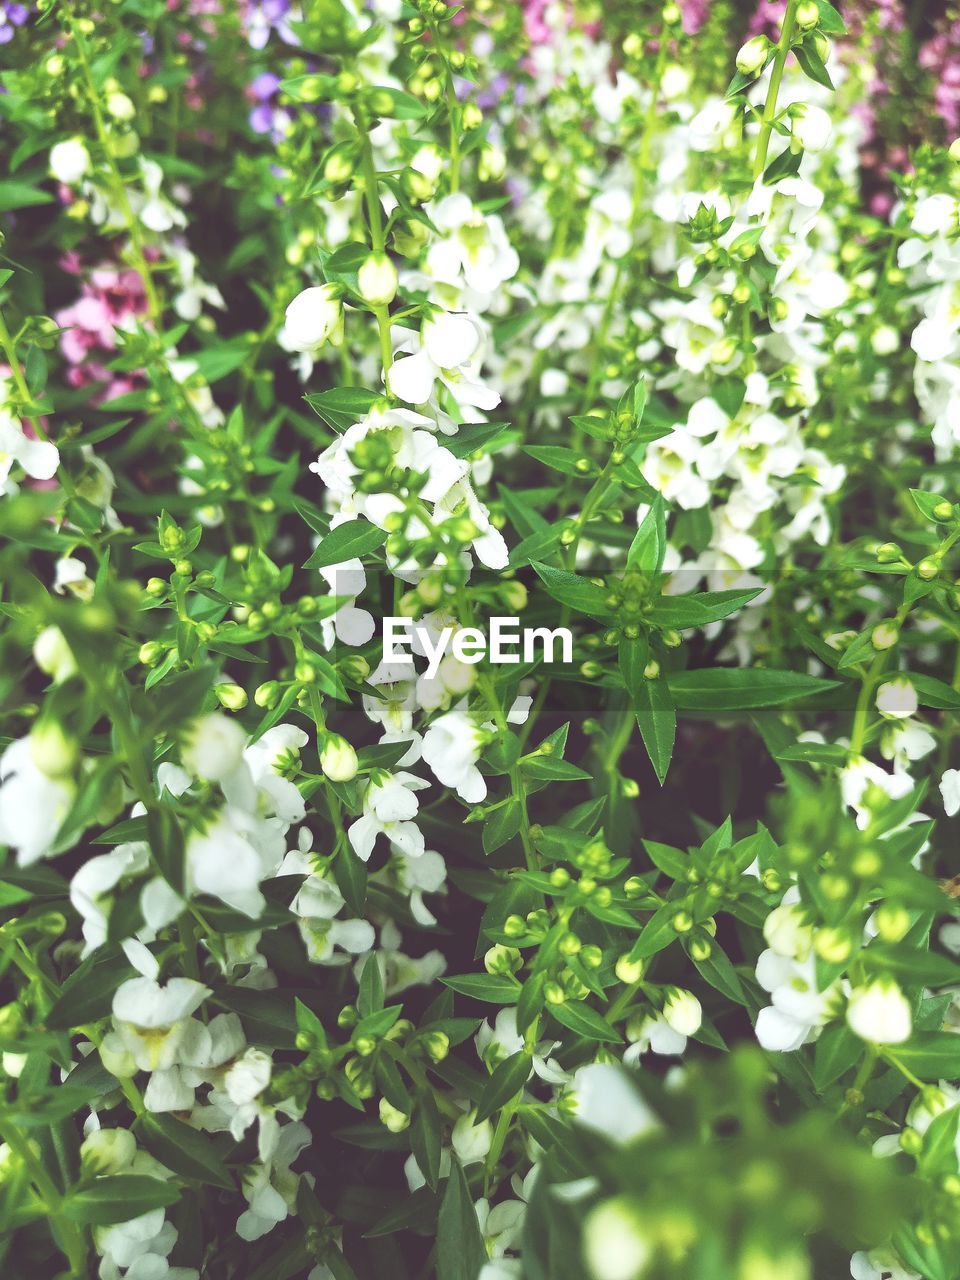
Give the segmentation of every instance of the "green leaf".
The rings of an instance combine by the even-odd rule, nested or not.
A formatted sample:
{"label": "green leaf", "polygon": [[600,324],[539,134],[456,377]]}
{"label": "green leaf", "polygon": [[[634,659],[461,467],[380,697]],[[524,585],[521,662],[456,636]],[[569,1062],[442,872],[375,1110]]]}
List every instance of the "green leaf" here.
{"label": "green leaf", "polygon": [[444,446],[457,458],[465,458],[491,444],[508,429],[506,424],[497,422],[474,423],[460,426],[455,436],[444,438]]}
{"label": "green leaf", "polygon": [[487,1254],[468,1185],[457,1157],[452,1155],[450,1172],[438,1219],[436,1251],[436,1280],[477,1280],[480,1271],[487,1261]]}
{"label": "green leaf", "polygon": [[147,1151],[173,1172],[184,1178],[201,1183],[217,1186],[229,1191],[236,1191],[235,1184],[209,1137],[170,1115],[149,1113],[144,1116],[137,1133],[138,1139]]}
{"label": "green leaf", "polygon": [[847,29],[839,11],[827,0],[815,0],[819,11],[818,27],[827,35],[841,35],[846,34]]}
{"label": "green leaf", "polygon": [[152,853],[163,876],[171,886],[179,892],[183,893],[185,860],[183,835],[176,817],[168,808],[161,806],[150,810],[147,816],[147,837]]}
{"label": "green leaf", "polygon": [[798,45],[794,45],[793,50],[799,64],[806,75],[812,80],[831,90],[835,89],[834,84],[824,63],[817,52],[815,42],[808,38]]}
{"label": "green leaf", "polygon": [[764,183],[771,184],[781,179],[798,173],[803,155],[802,151],[794,152],[787,146],[766,168],[763,175]]}
{"label": "green leaf", "polygon": [[596,1011],[592,1007],[581,1001],[567,1001],[561,1004],[550,1006],[550,1012],[557,1021],[580,1036],[593,1041],[608,1043],[619,1043],[623,1037]]}
{"label": "green leaf", "polygon": [[522,815],[521,803],[512,795],[506,802],[492,812],[489,818],[484,824],[482,834],[483,851],[488,854],[503,846],[519,832]]}
{"label": "green leaf", "polygon": [[433,1192],[437,1189],[440,1173],[441,1147],[441,1130],[439,1113],[432,1092],[425,1090],[419,1097],[417,1107],[410,1128],[411,1148],[421,1172],[427,1184]]}
{"label": "green leaf", "polygon": [[169,1180],[136,1175],[118,1175],[99,1178],[87,1187],[70,1193],[62,1202],[61,1211],[69,1220],[85,1225],[102,1226],[129,1221],[155,1209],[168,1207],[176,1203],[180,1196],[180,1189]]}
{"label": "green leaf", "polygon": [[739,977],[730,959],[719,945],[713,940],[710,954],[705,960],[694,960],[694,964],[701,975],[710,985],[737,1004],[746,1005],[746,997]]}
{"label": "green leaf", "polygon": [[784,704],[840,687],[839,682],[827,680],[797,672],[754,668],[709,668],[672,673],[668,677],[669,686],[678,709],[706,712],[732,712]]}
{"label": "green leaf", "polygon": [[580,465],[585,456],[568,447],[552,446],[526,446],[523,451],[541,463],[570,477],[584,479],[596,476],[597,466],[588,459],[590,465],[585,468]]}
{"label": "green leaf", "polygon": [[384,992],[383,979],[380,967],[380,962],[375,952],[371,952],[368,956],[363,968],[360,980],[357,1007],[362,1018],[378,1012],[384,1008]]}
{"label": "green leaf", "polygon": [[643,846],[656,867],[673,880],[684,880],[691,864],[689,856],[678,849],[655,841],[643,840]]}
{"label": "green leaf", "polygon": [[387,533],[366,521],[358,519],[340,524],[324,537],[302,567],[308,570],[339,564],[354,558],[360,558],[377,549],[386,541]]}
{"label": "green leaf", "polygon": [[110,1013],[113,996],[118,987],[127,979],[136,976],[136,972],[119,950],[111,947],[100,949],[81,964],[62,986],[59,996],[48,1012],[44,1020],[46,1027],[52,1030],[65,1030],[99,1020]]}
{"label": "green leaf", "polygon": [[521,1050],[500,1062],[491,1075],[485,1086],[478,1105],[475,1123],[479,1123],[486,1119],[519,1093],[530,1076],[532,1069],[531,1054],[524,1049]]}
{"label": "green leaf", "polygon": [[960,963],[946,956],[925,950],[911,950],[905,945],[883,945],[873,944],[860,953],[860,958],[866,968],[875,971],[892,973],[906,985],[933,986],[960,985]]}
{"label": "green leaf", "polygon": [[591,780],[594,775],[581,769],[567,761],[547,756],[541,756],[525,760],[521,766],[521,770],[525,777],[532,779],[551,781],[568,781]]}
{"label": "green leaf", "polygon": [[906,1044],[894,1046],[889,1052],[890,1057],[900,1062],[921,1079],[931,1081],[943,1079],[956,1079],[960,1074],[960,1036],[949,1032],[919,1032],[914,1034]]}
{"label": "green leaf", "polygon": [[511,977],[504,975],[471,974],[459,976],[440,978],[443,984],[459,994],[475,999],[496,1004],[511,1005],[517,1003],[521,988],[520,983]]}
{"label": "green leaf", "polygon": [[618,665],[631,702],[644,745],[661,785],[665,779],[672,756],[676,730],[676,715],[666,682],[661,678],[650,680],[643,675],[649,654],[646,639],[625,639],[619,644]]}
{"label": "green leaf", "polygon": [[667,901],[658,908],[644,926],[630,953],[630,958],[634,961],[647,958],[664,949],[677,939],[678,935],[673,926],[673,918],[681,908],[680,901]]}
{"label": "green leaf", "polygon": [[608,603],[609,593],[606,589],[595,584],[587,578],[572,572],[555,568],[539,562],[532,562],[532,567],[543,582],[550,596],[579,613],[606,620],[613,616],[612,608]]}
{"label": "green leaf", "polygon": [[661,596],[652,606],[647,616],[652,624],[661,627],[674,627],[680,629],[705,625],[727,617],[761,594],[763,587],[754,589],[708,592],[677,596]]}
{"label": "green leaf", "polygon": [[0,184],[0,212],[6,212],[18,209],[52,203],[54,198],[50,192],[21,181],[11,180],[2,180]]}
{"label": "green leaf", "polygon": [[813,1075],[815,1084],[818,1090],[822,1091],[839,1079],[861,1059],[865,1051],[865,1044],[842,1023],[838,1023],[824,1030],[815,1047]]}
{"label": "green leaf", "polygon": [[[380,398],[379,394],[362,387],[339,387],[323,392],[310,394],[304,397],[312,409],[330,426],[337,431],[344,431],[363,418]],[[368,252],[364,247],[364,255]]]}
{"label": "green leaf", "polygon": [[627,569],[655,574],[660,572],[663,564],[667,543],[665,525],[665,505],[662,496],[658,494],[654,500],[639,527],[627,555]]}
{"label": "green leaf", "polygon": [[910,673],[908,677],[917,694],[920,705],[936,709],[955,709],[960,708],[960,694],[944,682],[932,677],[924,675],[917,675]]}
{"label": "green leaf", "polygon": [[[381,86],[370,86],[365,92],[371,107],[375,106],[376,116],[403,120],[421,120],[433,110],[430,104],[400,89]],[[388,97],[392,104],[389,110],[385,108]]]}
{"label": "green leaf", "polygon": [[368,875],[366,865],[353,852],[349,846],[344,846],[334,861],[334,877],[338,888],[351,912],[356,916],[362,916],[366,899]]}

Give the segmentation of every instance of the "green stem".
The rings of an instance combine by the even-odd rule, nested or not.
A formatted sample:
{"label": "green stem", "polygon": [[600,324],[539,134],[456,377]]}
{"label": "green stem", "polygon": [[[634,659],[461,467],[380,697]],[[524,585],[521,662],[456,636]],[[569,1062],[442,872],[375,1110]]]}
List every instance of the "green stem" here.
{"label": "green stem", "polygon": [[[363,179],[364,193],[368,214],[372,250],[376,254],[383,254],[385,246],[385,233],[372,145],[368,134],[361,132],[361,172]],[[385,378],[393,362],[390,336],[390,316],[388,306],[372,307],[378,325],[380,350]]]}
{"label": "green stem", "polygon": [[162,308],[146,256],[140,223],[134,214],[128,198],[125,182],[118,169],[111,150],[111,142],[99,101],[99,93],[92,71],[85,39],[72,12],[67,9],[67,22],[75,43],[81,68],[88,92],[97,139],[102,149],[111,181],[113,193],[124,219],[130,239],[131,255],[135,267],[142,278],[150,318],[156,323],[162,315]]}
{"label": "green stem", "polygon": [[788,0],[773,65],[761,124],[753,170],[754,182],[761,176],[766,166],[766,160],[774,121],[776,116],[778,95],[783,76],[786,60],[789,53],[795,26],[796,14],[799,0]]}
{"label": "green stem", "polygon": [[14,1123],[0,1125],[0,1136],[23,1163],[44,1205],[54,1237],[68,1260],[71,1275],[79,1280],[86,1275],[87,1246],[81,1228],[65,1217],[62,1212],[62,1197],[33,1150],[29,1141]]}

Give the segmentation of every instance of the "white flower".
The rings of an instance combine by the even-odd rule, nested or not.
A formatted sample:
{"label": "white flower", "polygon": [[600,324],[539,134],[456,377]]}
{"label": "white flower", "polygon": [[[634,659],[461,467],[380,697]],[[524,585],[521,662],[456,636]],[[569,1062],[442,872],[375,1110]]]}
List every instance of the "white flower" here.
{"label": "white flower", "polygon": [[832,131],[832,125],[829,115],[821,108],[811,104],[795,104],[793,108],[794,115],[792,131],[793,135],[804,149],[811,152],[817,152],[823,150],[829,142]]}
{"label": "white flower", "polygon": [[633,1203],[625,1196],[618,1196],[604,1201],[591,1211],[584,1225],[584,1255],[593,1280],[638,1280],[650,1261],[654,1247],[639,1218]]}
{"label": "white flower", "polygon": [[312,875],[305,880],[291,906],[291,910],[299,917],[300,932],[307,949],[309,959],[315,963],[336,962],[334,954],[336,946],[351,954],[363,954],[371,950],[375,941],[375,931],[368,921],[356,919],[340,920],[335,918],[345,905],[344,899],[332,882],[320,876]]}
{"label": "white flower", "polygon": [[255,918],[262,914],[266,902],[258,886],[267,872],[257,850],[242,830],[235,825],[236,813],[225,808],[203,830],[191,832],[186,844],[186,870],[188,889],[193,893],[208,894],[219,899],[236,910]]}
{"label": "white flower", "polygon": [[940,781],[939,787],[943,802],[945,812],[948,817],[955,816],[960,810],[960,770],[954,769],[948,769],[943,774]]}
{"label": "white flower", "polygon": [[618,1143],[627,1143],[656,1129],[661,1124],[631,1082],[628,1074],[621,1068],[607,1063],[594,1063],[578,1069],[575,1073],[572,1090],[577,1123],[595,1131]]}
{"label": "white flower", "polygon": [[18,420],[5,411],[0,411],[0,492],[4,491],[13,464],[18,463],[26,475],[34,479],[49,480],[55,475],[59,465],[59,453],[55,445],[46,441],[37,440],[25,434]]}
{"label": "white flower", "polygon": [[55,838],[72,805],[77,788],[71,777],[50,777],[37,765],[29,736],[11,743],[0,757],[0,842],[16,850],[18,865],[27,866],[50,854]]}
{"label": "white flower", "polygon": [[438,301],[448,304],[458,302],[465,294],[471,309],[481,312],[488,310],[494,294],[519,269],[519,257],[509,242],[501,220],[497,215],[483,215],[464,193],[455,193],[428,207],[426,211],[441,237],[431,243],[426,255],[425,271],[428,281],[440,286]]}
{"label": "white flower", "polygon": [[700,152],[715,150],[722,146],[727,135],[732,129],[737,118],[738,110],[735,103],[718,98],[711,98],[692,119],[688,127],[690,146],[692,150]]}
{"label": "white flower", "polygon": [[402,771],[395,774],[383,774],[370,780],[364,793],[362,816],[353,823],[348,832],[350,843],[358,857],[367,862],[380,833],[386,835],[389,841],[412,857],[423,853],[425,845],[422,834],[412,820],[418,812],[419,803],[414,793],[428,786],[428,782]]}
{"label": "white flower", "polygon": [[813,953],[801,962],[766,950],[759,957],[756,968],[757,981],[771,996],[771,1005],[759,1011],[755,1028],[759,1044],[768,1051],[791,1052],[815,1037],[817,1030],[831,1020],[838,1011],[840,989],[836,981],[823,991],[818,990]]}
{"label": "white flower", "polygon": [[193,722],[181,754],[184,766],[196,777],[213,782],[221,781],[236,771],[242,759],[246,736],[241,726],[235,721],[220,713],[215,712],[204,716]]}
{"label": "white flower", "polygon": [[437,380],[447,388],[460,406],[491,410],[501,402],[499,394],[483,385],[477,378],[479,363],[476,357],[481,344],[481,334],[475,322],[465,313],[431,314],[424,322],[419,336],[409,331],[402,331],[395,349],[397,353],[411,352],[396,360],[387,375],[387,385],[392,394],[412,404],[424,404],[432,397]]}
{"label": "white flower", "polygon": [[858,829],[863,830],[870,824],[875,798],[893,800],[900,799],[913,789],[913,780],[908,773],[889,773],[862,756],[853,758],[840,772],[841,791],[844,802],[855,810]]}
{"label": "white flower", "polygon": [[879,1249],[868,1252],[857,1252],[852,1255],[850,1265],[850,1273],[853,1280],[922,1280],[921,1275],[904,1267],[901,1261],[889,1250]]}
{"label": "white flower", "polygon": [[876,697],[876,706],[881,715],[889,719],[904,720],[915,714],[918,707],[918,697],[915,687],[906,677],[897,677],[880,685]]}
{"label": "white flower", "polygon": [[866,986],[853,990],[847,1006],[846,1019],[851,1029],[862,1039],[877,1044],[899,1044],[909,1039],[912,1029],[912,1017],[910,1005],[900,988],[891,978],[877,978]]}
{"label": "white flower", "polygon": [[631,1020],[627,1028],[627,1035],[631,1043],[623,1055],[623,1064],[634,1066],[648,1049],[659,1056],[681,1056],[686,1049],[687,1035],[677,1031],[667,1020],[662,1012],[646,1016],[638,1021]]}
{"label": "white flower", "polygon": [[486,734],[464,710],[457,708],[432,721],[424,736],[421,751],[422,757],[442,785],[453,788],[468,804],[479,804],[488,792],[485,780],[476,765],[486,739]]}
{"label": "white flower", "polygon": [[124,1047],[132,1056],[139,1069],[154,1071],[175,1065],[178,1049],[186,1031],[187,1020],[212,992],[203,984],[187,978],[171,978],[164,987],[151,978],[139,977],[124,981],[114,994],[112,1010],[117,1031]]}
{"label": "white flower", "polygon": [[338,346],[343,336],[343,311],[340,299],[340,291],[336,286],[330,284],[304,289],[286,308],[282,339],[282,343],[287,349],[298,352],[315,350],[328,341]]}
{"label": "white flower", "polygon": [[90,170],[91,163],[89,153],[83,140],[79,136],[55,144],[51,149],[49,160],[49,169],[52,176],[59,182],[67,186],[76,185]]}

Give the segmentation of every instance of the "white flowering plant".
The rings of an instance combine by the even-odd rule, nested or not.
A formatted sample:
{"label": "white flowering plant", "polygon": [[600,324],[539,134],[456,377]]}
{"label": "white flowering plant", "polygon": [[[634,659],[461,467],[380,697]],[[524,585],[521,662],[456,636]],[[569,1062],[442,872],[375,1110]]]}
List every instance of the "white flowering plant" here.
{"label": "white flowering plant", "polygon": [[610,0],[300,0],[47,0],[0,4],[3,265],[0,284],[0,1250],[4,1277],[128,1280],[955,1280],[960,1276],[960,746],[960,21],[951,6],[818,0]]}

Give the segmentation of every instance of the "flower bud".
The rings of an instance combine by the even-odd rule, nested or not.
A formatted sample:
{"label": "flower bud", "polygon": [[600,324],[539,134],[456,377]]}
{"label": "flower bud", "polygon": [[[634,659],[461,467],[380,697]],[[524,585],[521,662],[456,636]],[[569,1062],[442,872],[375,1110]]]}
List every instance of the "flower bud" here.
{"label": "flower bud", "polygon": [[118,1033],[110,1031],[103,1039],[99,1047],[99,1053],[103,1066],[110,1074],[119,1079],[125,1079],[133,1077],[137,1071],[137,1065],[133,1056],[126,1048]]}
{"label": "flower bud", "polygon": [[81,138],[76,137],[55,144],[51,149],[49,159],[49,171],[56,181],[67,186],[74,186],[89,173],[91,165],[90,157],[85,144]]}
{"label": "flower bud", "polygon": [[69,776],[75,768],[79,757],[79,748],[75,739],[67,735],[60,724],[52,720],[41,720],[32,728],[29,737],[31,759],[36,767],[49,778],[57,779]]}
{"label": "flower bud", "polygon": [[769,947],[777,954],[789,958],[804,959],[809,952],[812,934],[810,926],[806,921],[802,909],[797,905],[786,904],[775,908],[767,917],[763,926],[763,936]]}
{"label": "flower bud", "polygon": [[765,65],[772,46],[768,37],[762,34],[753,37],[742,46],[737,55],[736,62],[737,71],[746,76],[756,76]]}
{"label": "flower bud", "polygon": [[422,1036],[422,1043],[426,1052],[433,1062],[439,1063],[448,1056],[450,1048],[450,1041],[448,1035],[441,1031],[429,1031]]}
{"label": "flower bud", "polygon": [[627,985],[631,985],[637,982],[642,978],[644,970],[644,962],[640,960],[632,960],[629,953],[619,957],[615,965],[615,974],[619,981]]}
{"label": "flower bud", "polygon": [[818,25],[820,18],[820,12],[815,0],[803,0],[796,9],[795,20],[798,28],[802,31],[810,30]]}
{"label": "flower bud", "polygon": [[391,1133],[401,1133],[410,1125],[410,1117],[402,1111],[395,1107],[386,1098],[381,1098],[379,1105],[380,1120]]}
{"label": "flower bud", "polygon": [[515,948],[506,946],[502,944],[496,944],[484,954],[484,966],[489,974],[512,974],[520,967],[522,960],[520,952]]}
{"label": "flower bud", "polygon": [[369,305],[375,307],[386,306],[395,298],[398,285],[398,275],[392,262],[384,253],[371,253],[358,270],[358,291],[361,298]]}
{"label": "flower bud", "polygon": [[438,148],[433,144],[427,144],[420,147],[411,159],[408,168],[404,170],[402,180],[404,188],[413,199],[420,202],[429,201],[435,194],[444,165],[443,158]]}
{"label": "flower bud", "polygon": [[908,931],[911,924],[911,916],[907,908],[901,905],[889,901],[883,903],[876,911],[874,918],[878,936],[884,943],[895,943],[901,941]]}
{"label": "flower bud", "polygon": [[55,683],[60,683],[76,673],[77,668],[73,653],[61,630],[55,626],[48,626],[41,631],[34,642],[33,651],[34,660],[42,671],[51,676]]}
{"label": "flower bud", "polygon": [[257,706],[266,709],[274,707],[279,700],[281,689],[279,682],[272,680],[259,685],[254,694],[254,701]]}
{"label": "flower bud", "polygon": [[285,314],[284,337],[290,349],[296,351],[314,351],[328,341],[338,346],[343,339],[343,313],[338,286],[328,284],[303,290],[287,307]]}
{"label": "flower bud", "polygon": [[893,622],[888,621],[876,625],[871,633],[871,642],[874,648],[879,651],[886,651],[895,646],[899,638],[899,630]]}
{"label": "flower bud", "polygon": [[854,990],[847,1005],[846,1020],[852,1031],[862,1039],[875,1044],[899,1044],[909,1039],[912,1029],[912,1017],[910,1004],[895,981],[888,977],[879,977],[866,986]]}
{"label": "flower bud", "polygon": [[96,1175],[115,1175],[132,1163],[137,1150],[136,1141],[132,1133],[125,1129],[100,1129],[92,1132],[85,1138],[80,1148],[81,1162],[85,1173]]}
{"label": "flower bud", "polygon": [[214,686],[214,691],[222,706],[229,710],[236,711],[243,709],[247,705],[248,696],[245,690],[239,685],[232,683],[223,683]]}
{"label": "flower bud", "polygon": [[876,557],[879,563],[886,564],[893,563],[899,560],[903,553],[897,544],[891,542],[887,542],[878,546],[876,550]]}
{"label": "flower bud", "polygon": [[358,760],[356,752],[352,745],[339,734],[330,733],[325,736],[320,754],[320,766],[325,776],[334,782],[348,782],[356,776],[358,769]]}
{"label": "flower bud", "polygon": [[934,558],[924,558],[917,564],[916,569],[918,576],[924,581],[931,581],[939,574],[939,564]]}
{"label": "flower bud", "polygon": [[665,1001],[663,1008],[663,1015],[669,1026],[679,1035],[688,1036],[694,1035],[699,1029],[702,1023],[702,1010],[699,1000],[692,992],[675,987]]}
{"label": "flower bud", "polygon": [[127,122],[133,119],[136,113],[136,109],[132,100],[124,93],[117,91],[108,94],[105,102],[106,112],[116,120],[122,122]]}
{"label": "flower bud", "polygon": [[502,148],[487,141],[480,150],[478,166],[478,175],[481,181],[498,181],[503,177],[506,170],[507,158]]}
{"label": "flower bud", "polygon": [[912,683],[905,677],[900,676],[888,681],[881,685],[876,694],[876,706],[881,715],[888,719],[899,720],[906,719],[915,714],[918,708],[918,695]]}

